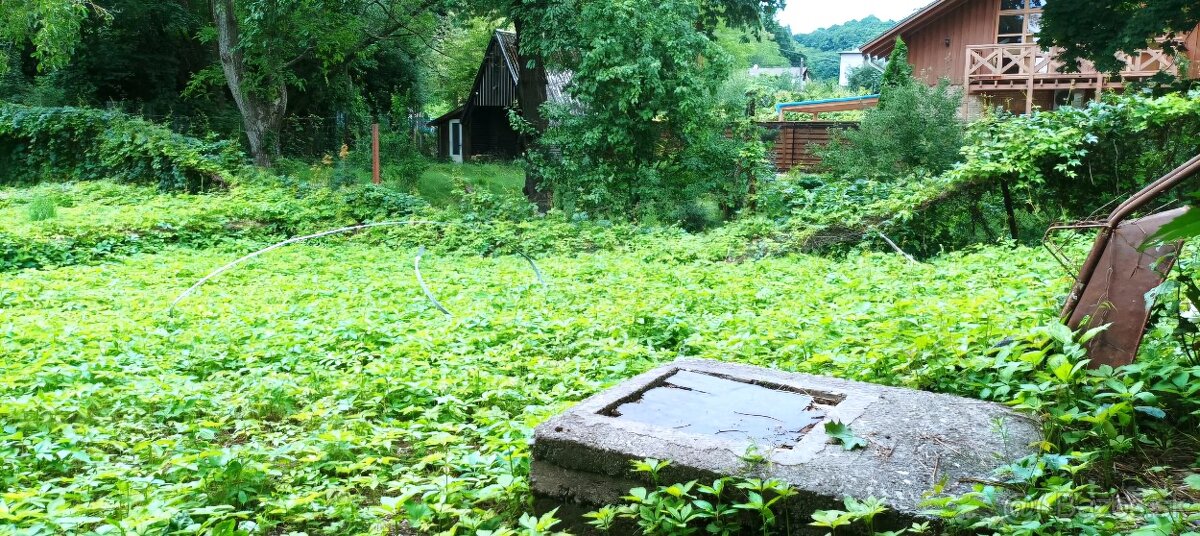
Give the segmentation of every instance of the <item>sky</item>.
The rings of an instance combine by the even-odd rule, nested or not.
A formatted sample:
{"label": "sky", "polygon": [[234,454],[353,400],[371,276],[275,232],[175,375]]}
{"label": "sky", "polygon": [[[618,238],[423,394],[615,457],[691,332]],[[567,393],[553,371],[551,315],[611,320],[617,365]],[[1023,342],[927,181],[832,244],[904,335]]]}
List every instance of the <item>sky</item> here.
{"label": "sky", "polygon": [[794,33],[807,33],[817,29],[873,15],[885,20],[898,20],[911,14],[917,9],[929,3],[929,0],[788,0],[786,8],[778,18],[783,25],[790,26]]}

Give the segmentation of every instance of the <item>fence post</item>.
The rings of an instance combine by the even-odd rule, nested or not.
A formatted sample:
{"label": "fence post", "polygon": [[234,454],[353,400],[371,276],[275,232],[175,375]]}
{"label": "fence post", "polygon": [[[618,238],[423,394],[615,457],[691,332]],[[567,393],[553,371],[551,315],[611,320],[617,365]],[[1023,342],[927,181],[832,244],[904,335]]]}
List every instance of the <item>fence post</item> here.
{"label": "fence post", "polygon": [[380,155],[380,132],[378,123],[373,123],[372,128],[372,178],[373,184],[377,185],[381,184]]}

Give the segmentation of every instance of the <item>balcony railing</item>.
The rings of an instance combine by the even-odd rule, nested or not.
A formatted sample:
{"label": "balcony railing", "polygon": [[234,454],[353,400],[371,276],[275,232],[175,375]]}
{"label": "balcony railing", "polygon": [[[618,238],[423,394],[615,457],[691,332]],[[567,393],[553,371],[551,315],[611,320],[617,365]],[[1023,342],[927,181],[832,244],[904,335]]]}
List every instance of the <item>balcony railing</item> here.
{"label": "balcony railing", "polygon": [[1058,59],[1059,49],[1043,50],[1036,44],[997,44],[967,47],[966,82],[969,86],[992,85],[1029,85],[1035,88],[1042,83],[1049,84],[1072,84],[1089,85],[1094,83],[1100,86],[1119,85],[1123,81],[1149,78],[1161,72],[1176,74],[1179,68],[1173,57],[1160,50],[1145,50],[1136,55],[1119,54],[1118,58],[1126,63],[1120,74],[1121,81],[1108,82],[1108,75],[1097,70],[1092,62],[1082,61],[1077,72],[1064,73],[1060,71],[1066,64]]}

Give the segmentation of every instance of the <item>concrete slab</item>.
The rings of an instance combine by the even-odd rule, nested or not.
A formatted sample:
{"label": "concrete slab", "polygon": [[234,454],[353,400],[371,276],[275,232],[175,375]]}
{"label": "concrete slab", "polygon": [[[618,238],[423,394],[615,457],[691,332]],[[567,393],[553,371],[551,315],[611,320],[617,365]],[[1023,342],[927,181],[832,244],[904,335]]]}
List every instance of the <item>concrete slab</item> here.
{"label": "concrete slab", "polygon": [[[586,532],[581,514],[607,504],[618,504],[630,488],[650,485],[630,472],[630,461],[651,458],[673,461],[661,474],[662,483],[712,480],[725,475],[786,480],[800,492],[787,507],[793,528],[806,527],[814,510],[840,508],[844,496],[880,498],[893,510],[876,524],[897,527],[919,520],[923,496],[943,480],[949,493],[968,492],[974,482],[990,480],[994,468],[1033,453],[1032,444],[1041,439],[1039,424],[998,404],[965,398],[703,360],[683,360],[638,376],[588,400],[537,427],[532,450],[531,484],[539,511],[559,508],[560,518],[577,532]],[[865,449],[847,451],[826,436],[824,422],[842,421],[869,443]],[[765,457],[766,463],[749,463],[744,454],[752,450]]]}

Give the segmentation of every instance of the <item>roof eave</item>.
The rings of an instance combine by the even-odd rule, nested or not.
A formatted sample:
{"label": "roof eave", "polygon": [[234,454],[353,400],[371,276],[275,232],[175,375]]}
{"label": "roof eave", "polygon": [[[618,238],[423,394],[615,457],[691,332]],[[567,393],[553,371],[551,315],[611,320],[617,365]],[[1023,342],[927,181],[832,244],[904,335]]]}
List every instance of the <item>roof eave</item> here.
{"label": "roof eave", "polygon": [[915,13],[897,23],[895,26],[859,48],[863,54],[872,57],[882,57],[890,54],[896,38],[904,33],[919,29],[961,4],[967,0],[935,0]]}

